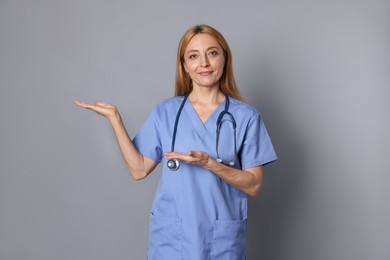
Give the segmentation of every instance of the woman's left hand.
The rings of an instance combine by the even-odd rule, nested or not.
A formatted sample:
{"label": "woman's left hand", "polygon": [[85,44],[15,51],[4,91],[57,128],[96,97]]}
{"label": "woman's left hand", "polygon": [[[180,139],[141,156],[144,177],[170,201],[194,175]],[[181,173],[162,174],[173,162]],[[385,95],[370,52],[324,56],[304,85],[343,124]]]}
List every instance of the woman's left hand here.
{"label": "woman's left hand", "polygon": [[210,159],[208,153],[201,151],[190,151],[186,154],[187,153],[175,152],[166,152],[165,151],[164,156],[166,156],[168,160],[173,159],[177,159],[182,161],[188,164],[192,164],[204,167],[209,163]]}

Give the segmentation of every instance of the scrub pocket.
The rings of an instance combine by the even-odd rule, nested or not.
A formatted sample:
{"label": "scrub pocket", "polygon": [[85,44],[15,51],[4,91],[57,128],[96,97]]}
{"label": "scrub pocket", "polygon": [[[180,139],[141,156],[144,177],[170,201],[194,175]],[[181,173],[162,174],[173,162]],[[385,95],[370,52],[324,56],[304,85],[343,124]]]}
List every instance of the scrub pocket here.
{"label": "scrub pocket", "polygon": [[182,226],[182,222],[180,218],[170,218],[155,216],[152,212],[150,219],[149,243],[148,254],[148,260],[181,260],[182,254],[182,244],[181,240]]}
{"label": "scrub pocket", "polygon": [[216,220],[214,224],[214,233],[212,246],[211,253],[211,259],[214,260],[242,260],[246,259],[245,254],[245,250],[247,227],[247,219],[243,220]]}

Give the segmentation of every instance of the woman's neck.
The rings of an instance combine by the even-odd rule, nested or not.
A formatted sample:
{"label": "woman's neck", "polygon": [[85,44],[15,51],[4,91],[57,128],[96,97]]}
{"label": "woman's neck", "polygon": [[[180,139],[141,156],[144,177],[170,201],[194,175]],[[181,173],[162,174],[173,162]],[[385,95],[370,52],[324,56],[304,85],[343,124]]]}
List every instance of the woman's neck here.
{"label": "woman's neck", "polygon": [[218,105],[222,103],[224,101],[225,97],[221,91],[217,88],[194,88],[190,94],[189,96],[189,100],[193,103],[213,104],[217,104]]}

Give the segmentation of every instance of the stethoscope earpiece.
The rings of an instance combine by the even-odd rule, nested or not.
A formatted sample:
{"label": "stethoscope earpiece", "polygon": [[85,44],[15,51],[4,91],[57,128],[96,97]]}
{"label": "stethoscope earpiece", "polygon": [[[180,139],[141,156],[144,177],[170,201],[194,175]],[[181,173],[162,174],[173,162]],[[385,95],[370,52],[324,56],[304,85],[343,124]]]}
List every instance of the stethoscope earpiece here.
{"label": "stethoscope earpiece", "polygon": [[179,168],[180,165],[179,160],[175,159],[170,159],[169,161],[168,159],[167,166],[170,170],[175,171]]}

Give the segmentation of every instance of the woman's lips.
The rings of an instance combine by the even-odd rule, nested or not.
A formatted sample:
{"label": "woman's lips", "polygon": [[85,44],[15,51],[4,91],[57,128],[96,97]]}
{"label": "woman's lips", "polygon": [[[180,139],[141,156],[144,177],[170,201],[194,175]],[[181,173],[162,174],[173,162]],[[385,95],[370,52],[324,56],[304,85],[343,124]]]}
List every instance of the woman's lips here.
{"label": "woman's lips", "polygon": [[203,72],[199,72],[199,75],[203,76],[207,76],[213,73],[211,72],[213,71],[205,71]]}

